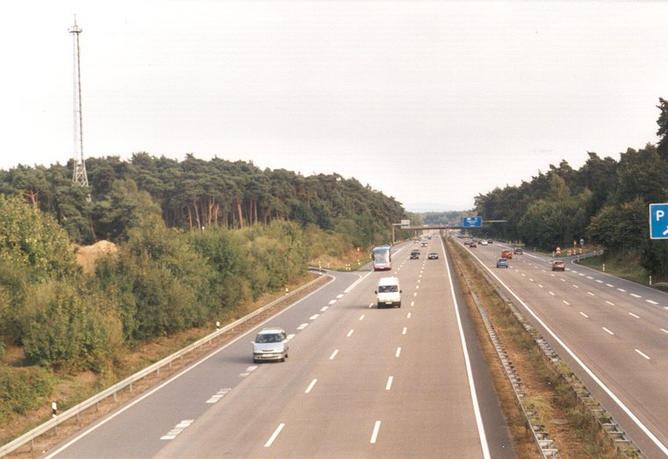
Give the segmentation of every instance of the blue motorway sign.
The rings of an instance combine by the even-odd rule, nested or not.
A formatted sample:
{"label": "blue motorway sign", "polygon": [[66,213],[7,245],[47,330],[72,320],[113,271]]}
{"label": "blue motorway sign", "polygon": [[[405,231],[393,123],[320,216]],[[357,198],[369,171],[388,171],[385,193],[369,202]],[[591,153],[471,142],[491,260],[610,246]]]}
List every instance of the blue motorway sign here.
{"label": "blue motorway sign", "polygon": [[650,239],[668,239],[668,203],[651,203],[649,206],[650,232]]}
{"label": "blue motorway sign", "polygon": [[476,216],[474,217],[463,217],[462,220],[462,226],[465,227],[475,227],[477,228],[482,227],[482,217]]}

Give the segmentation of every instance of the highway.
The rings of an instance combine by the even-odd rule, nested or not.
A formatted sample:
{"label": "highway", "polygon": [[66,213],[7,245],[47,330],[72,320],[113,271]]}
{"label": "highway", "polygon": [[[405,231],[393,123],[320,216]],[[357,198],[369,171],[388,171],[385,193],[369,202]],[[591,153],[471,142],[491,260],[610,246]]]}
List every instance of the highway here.
{"label": "highway", "polygon": [[[392,275],[399,277],[403,291],[401,308],[376,309],[374,290],[377,280],[388,272],[333,273],[334,280],[243,336],[47,453],[47,457],[418,457],[499,458],[514,457],[508,432],[461,295],[457,286],[450,281],[450,271],[440,239],[434,236],[418,260],[407,260],[412,243],[394,247]],[[286,362],[253,364],[250,343],[259,327],[280,326],[291,336],[289,357]],[[426,260],[429,251],[439,252],[439,260]]]}
{"label": "highway", "polygon": [[668,294],[569,262],[565,272],[552,272],[549,258],[530,253],[513,256],[509,269],[495,268],[495,263],[506,244],[496,243],[467,250],[513,294],[523,315],[530,319],[561,357],[567,361],[572,369],[648,457],[668,456],[668,384]]}

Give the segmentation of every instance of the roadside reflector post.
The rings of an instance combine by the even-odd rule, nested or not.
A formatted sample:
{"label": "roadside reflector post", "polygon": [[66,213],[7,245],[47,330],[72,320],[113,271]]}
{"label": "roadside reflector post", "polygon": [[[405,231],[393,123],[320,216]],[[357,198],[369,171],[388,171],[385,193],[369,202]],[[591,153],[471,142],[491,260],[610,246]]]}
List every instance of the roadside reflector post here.
{"label": "roadside reflector post", "polygon": [[603,263],[602,266],[602,271],[605,272],[606,271],[605,267],[605,263]]}

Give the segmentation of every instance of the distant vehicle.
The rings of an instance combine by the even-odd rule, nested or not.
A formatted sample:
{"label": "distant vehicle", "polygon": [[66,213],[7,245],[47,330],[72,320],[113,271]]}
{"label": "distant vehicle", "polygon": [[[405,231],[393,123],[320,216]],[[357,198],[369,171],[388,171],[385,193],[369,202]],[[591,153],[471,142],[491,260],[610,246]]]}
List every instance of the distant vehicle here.
{"label": "distant vehicle", "polygon": [[470,248],[477,248],[477,245],[475,241],[471,241],[469,245]]}
{"label": "distant vehicle", "polygon": [[395,277],[384,277],[379,280],[377,288],[374,292],[377,296],[377,307],[379,308],[387,306],[401,307],[401,294],[402,292],[400,286],[399,279]]}
{"label": "distant vehicle", "polygon": [[553,260],[551,265],[552,271],[565,271],[565,266],[566,268],[565,262],[561,260]]}
{"label": "distant vehicle", "polygon": [[499,258],[496,263],[496,268],[509,268],[509,264],[507,259],[505,258]]}
{"label": "distant vehicle", "polygon": [[410,259],[419,259],[420,253],[420,251],[416,249],[412,250],[410,255]]}
{"label": "distant vehicle", "polygon": [[485,240],[481,240],[479,243],[484,246],[488,245],[488,242]]}
{"label": "distant vehicle", "polygon": [[258,362],[266,360],[276,360],[285,361],[288,357],[289,347],[287,343],[287,336],[285,331],[280,328],[268,328],[260,330],[255,339],[252,343],[253,349],[253,361]]}
{"label": "distant vehicle", "polygon": [[489,239],[487,242],[489,243],[487,244],[493,244],[493,240]]}
{"label": "distant vehicle", "polygon": [[426,247],[427,246],[427,242],[422,242],[421,245],[422,247]]}
{"label": "distant vehicle", "polygon": [[515,248],[513,252],[515,253],[513,254],[522,255],[523,253],[523,249],[518,247],[519,248]]}
{"label": "distant vehicle", "polygon": [[374,271],[385,270],[391,270],[391,249],[389,245],[384,245],[372,248],[372,262]]}
{"label": "distant vehicle", "polygon": [[434,252],[432,252],[428,254],[428,258],[429,260],[438,259],[438,253]]}
{"label": "distant vehicle", "polygon": [[501,253],[501,258],[512,259],[513,257],[513,251],[511,250],[503,250]]}

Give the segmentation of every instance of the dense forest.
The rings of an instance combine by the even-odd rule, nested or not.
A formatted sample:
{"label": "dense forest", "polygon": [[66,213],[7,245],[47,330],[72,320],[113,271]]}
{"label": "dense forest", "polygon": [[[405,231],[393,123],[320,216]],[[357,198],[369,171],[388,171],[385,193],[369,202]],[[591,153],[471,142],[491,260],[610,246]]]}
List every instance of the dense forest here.
{"label": "dense forest", "polygon": [[216,158],[209,161],[200,160],[191,155],[182,161],[138,153],[129,161],[122,161],[118,157],[90,158],[86,161],[90,190],[71,186],[72,164],[33,167],[19,166],[8,171],[0,171],[0,193],[7,195],[18,194],[34,207],[54,217],[74,242],[85,244],[104,239],[116,242],[127,240],[129,230],[146,214],[159,214],[167,226],[182,229],[202,228],[214,225],[230,228],[240,228],[258,223],[267,224],[276,219],[287,219],[304,225],[312,223],[323,229],[349,235],[356,246],[361,247],[389,239],[390,223],[399,221],[406,214],[399,202],[352,179],[345,179],[337,174],[304,176],[285,170],[262,170],[248,162],[233,162]]}
{"label": "dense forest", "polygon": [[668,201],[668,101],[659,98],[658,135],[660,139],[657,145],[648,144],[639,150],[629,148],[617,161],[610,157],[601,158],[597,153],[588,152],[588,160],[576,171],[564,160],[558,166],[550,165],[549,170],[518,186],[499,188],[475,198],[475,211],[485,219],[508,219],[507,223],[486,226],[485,230],[490,236],[510,240],[520,240],[531,246],[552,250],[558,245],[565,247],[581,239],[603,246],[608,252],[626,254],[634,253],[638,255],[642,265],[649,273],[664,279],[668,278],[668,243],[664,240],[649,240],[648,203]]}

